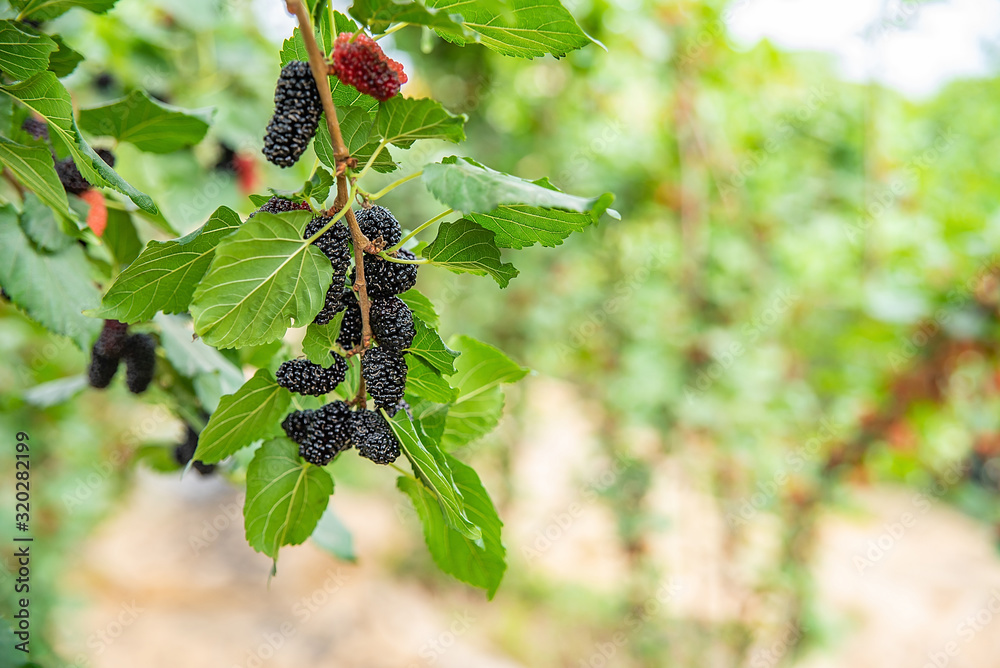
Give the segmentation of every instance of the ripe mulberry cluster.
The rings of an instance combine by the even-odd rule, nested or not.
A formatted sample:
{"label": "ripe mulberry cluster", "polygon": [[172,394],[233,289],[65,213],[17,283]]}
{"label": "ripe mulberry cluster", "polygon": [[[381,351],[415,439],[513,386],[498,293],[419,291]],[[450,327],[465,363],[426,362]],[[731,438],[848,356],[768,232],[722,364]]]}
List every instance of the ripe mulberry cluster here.
{"label": "ripe mulberry cluster", "polygon": [[369,240],[374,241],[381,237],[384,242],[384,247],[393,247],[402,239],[402,231],[399,223],[388,209],[377,205],[356,212],[356,219],[362,232]]}
{"label": "ripe mulberry cluster", "polygon": [[361,310],[358,300],[353,295],[353,290],[349,296],[346,289],[343,298],[346,303],[346,311],[341,323],[340,331],[337,340],[338,345],[347,350],[352,349],[361,343],[363,332],[363,326]]}
{"label": "ripe mulberry cluster", "polygon": [[305,460],[319,466],[326,465],[339,453],[356,446],[360,455],[381,464],[390,464],[400,455],[400,446],[390,426],[380,413],[363,409],[353,412],[345,402],[335,401],[316,410],[295,411],[286,417],[282,425],[287,436],[299,445],[300,456]]}
{"label": "ripe mulberry cluster", "polygon": [[264,142],[263,153],[268,161],[281,167],[288,167],[294,165],[305,150],[316,132],[322,109],[320,97],[308,63],[301,61],[291,61],[283,68],[276,86],[274,98],[274,114],[267,127]]}
{"label": "ripe mulberry cluster", "polygon": [[[173,454],[176,462],[184,467],[192,458],[197,449],[199,435],[188,423],[186,427],[185,440],[175,446]],[[215,471],[216,466],[213,464],[206,464],[200,460],[196,460],[192,463],[192,467],[202,475],[208,475]]]}
{"label": "ripe mulberry cluster", "polygon": [[377,43],[366,35],[345,32],[339,34],[335,42],[332,55],[334,72],[341,81],[356,88],[360,92],[371,96],[381,101],[387,100],[398,93],[402,84],[408,80],[401,64],[388,58]]}
{"label": "ripe mulberry cluster", "polygon": [[370,316],[371,326],[374,336],[380,347],[392,351],[399,352],[411,345],[415,334],[412,311],[400,298],[394,296],[389,298],[375,299],[371,300]]}
{"label": "ripe mulberry cluster", "polygon": [[335,355],[335,363],[328,368],[303,359],[290,360],[281,364],[276,374],[278,384],[297,394],[313,396],[321,396],[331,392],[346,378],[347,366],[346,362],[342,357]]}
{"label": "ripe mulberry cluster", "polygon": [[124,360],[126,364],[126,385],[132,393],[139,394],[146,390],[154,377],[156,341],[147,334],[128,335],[126,324],[111,320],[106,320],[99,336],[92,349],[91,359],[88,371],[89,383],[94,388],[107,388],[118,371],[119,363]]}
{"label": "ripe mulberry cluster", "polygon": [[405,384],[408,367],[401,353],[392,351],[382,347],[375,347],[367,350],[362,357],[362,374],[367,385],[368,392],[374,401],[377,408],[385,409],[387,413],[394,414],[403,398],[405,391]]}
{"label": "ripe mulberry cluster", "polygon": [[[314,319],[315,323],[323,325],[329,323],[333,316],[345,307],[344,294],[344,277],[350,264],[350,250],[348,243],[350,232],[341,223],[336,223],[313,242],[327,257],[330,261],[333,272],[333,278],[326,294],[324,306]],[[319,216],[310,221],[303,234],[303,238],[309,238],[315,234],[331,221],[329,217]]]}
{"label": "ripe mulberry cluster", "polygon": [[335,275],[332,283],[326,294],[324,306],[314,319],[315,324],[324,325],[329,323],[335,315],[346,308],[348,303],[346,299],[351,299],[351,295],[346,294],[351,291],[342,284],[342,276],[339,282],[338,277]]}
{"label": "ripe mulberry cluster", "polygon": [[306,203],[302,202],[296,202],[275,196],[273,196],[265,203],[247,217],[252,218],[258,213],[269,213],[276,214],[299,210],[310,210],[310,206]]}

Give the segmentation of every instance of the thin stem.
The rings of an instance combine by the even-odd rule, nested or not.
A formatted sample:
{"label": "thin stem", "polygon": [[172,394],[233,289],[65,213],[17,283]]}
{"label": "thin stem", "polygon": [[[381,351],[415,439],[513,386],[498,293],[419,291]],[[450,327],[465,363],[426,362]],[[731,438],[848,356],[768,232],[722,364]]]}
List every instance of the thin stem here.
{"label": "thin stem", "polygon": [[423,171],[421,170],[402,178],[398,179],[381,190],[367,197],[371,200],[376,200],[380,198],[397,187],[402,185],[409,181],[419,177],[422,175]]}
{"label": "thin stem", "polygon": [[297,17],[301,34],[308,54],[310,67],[321,99],[328,128],[334,149],[337,181],[337,196],[333,207],[339,212],[344,212],[353,241],[356,265],[356,277],[354,288],[358,293],[362,317],[362,346],[367,347],[370,343],[372,336],[369,318],[370,308],[370,300],[367,293],[363,262],[363,251],[371,243],[360,229],[350,205],[351,194],[346,174],[351,158],[342,136],[329,84],[327,64],[323,53],[318,46],[308,12],[300,0],[285,0],[287,10]]}
{"label": "thin stem", "polygon": [[428,227],[454,212],[454,209],[450,208],[422,224],[403,237],[400,242],[390,248],[386,249],[386,253],[392,253],[398,250],[409,240]]}
{"label": "thin stem", "polygon": [[396,263],[411,264],[427,264],[431,261],[425,258],[418,260],[412,260],[389,256],[386,251],[381,251],[378,255],[385,260]]}
{"label": "thin stem", "polygon": [[380,141],[378,146],[363,168],[360,173],[357,174],[356,178],[359,179],[363,178],[371,168],[379,155],[388,143],[385,139]]}
{"label": "thin stem", "polygon": [[406,22],[401,22],[389,28],[385,32],[380,35],[375,37],[374,40],[375,41],[379,40],[388,35],[408,26],[410,24]]}
{"label": "thin stem", "polygon": [[391,463],[390,466],[402,475],[416,482],[420,482],[414,476],[393,463]]}

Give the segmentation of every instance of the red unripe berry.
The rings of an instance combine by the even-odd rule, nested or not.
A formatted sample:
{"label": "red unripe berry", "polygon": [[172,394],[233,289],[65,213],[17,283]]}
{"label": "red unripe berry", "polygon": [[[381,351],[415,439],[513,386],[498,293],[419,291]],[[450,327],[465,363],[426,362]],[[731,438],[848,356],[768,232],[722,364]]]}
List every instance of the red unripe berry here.
{"label": "red unripe berry", "polygon": [[378,44],[367,35],[344,32],[337,37],[333,51],[333,66],[336,76],[343,82],[354,87],[359,91],[382,101],[388,100],[399,92],[401,85],[407,81],[402,64],[387,57]]}

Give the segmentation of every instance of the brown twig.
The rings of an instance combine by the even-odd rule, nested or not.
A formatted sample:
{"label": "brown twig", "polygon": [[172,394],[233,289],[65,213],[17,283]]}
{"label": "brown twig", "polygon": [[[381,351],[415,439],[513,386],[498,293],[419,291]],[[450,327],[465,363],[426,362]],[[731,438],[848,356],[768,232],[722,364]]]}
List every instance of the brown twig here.
{"label": "brown twig", "polygon": [[351,161],[351,157],[342,136],[328,78],[328,69],[324,53],[320,49],[316,41],[309,15],[301,0],[286,0],[286,7],[289,12],[297,17],[301,34],[307,51],[311,70],[322,102],[327,125],[333,145],[336,164],[337,194],[332,211],[337,212],[348,206],[345,216],[352,236],[356,266],[356,278],[353,289],[358,293],[362,317],[362,347],[366,348],[370,344],[372,337],[369,318],[370,302],[367,292],[364,271],[364,253],[370,242],[360,229],[348,199],[349,193],[348,177],[346,171]]}

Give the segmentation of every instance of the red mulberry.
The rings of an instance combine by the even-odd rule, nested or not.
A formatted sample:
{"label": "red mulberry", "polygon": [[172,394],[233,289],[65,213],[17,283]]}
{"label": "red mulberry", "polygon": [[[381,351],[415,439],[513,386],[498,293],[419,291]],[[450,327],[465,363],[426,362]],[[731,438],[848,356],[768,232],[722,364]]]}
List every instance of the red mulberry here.
{"label": "red mulberry", "polygon": [[333,63],[336,76],[343,82],[354,87],[360,92],[371,96],[381,101],[387,100],[398,93],[401,85],[408,80],[401,64],[388,58],[377,43],[365,34],[356,35],[345,31],[336,38],[333,51]]}

